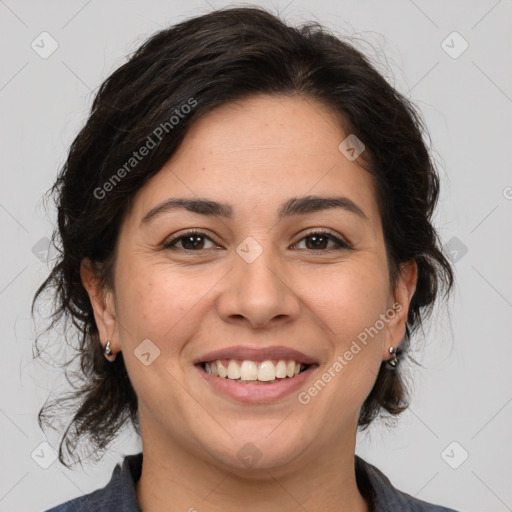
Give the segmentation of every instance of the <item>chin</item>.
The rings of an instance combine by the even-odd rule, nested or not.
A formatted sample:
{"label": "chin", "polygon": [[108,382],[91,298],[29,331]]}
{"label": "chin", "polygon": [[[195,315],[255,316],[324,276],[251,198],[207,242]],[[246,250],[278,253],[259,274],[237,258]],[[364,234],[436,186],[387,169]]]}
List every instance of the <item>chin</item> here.
{"label": "chin", "polygon": [[[211,444],[214,437],[208,436],[208,443],[204,447],[204,451],[210,454],[210,458],[214,459],[214,464],[221,464],[226,470],[258,478],[259,475],[268,479],[268,470],[277,469],[292,463],[299,457],[304,450],[305,442],[300,440],[300,436],[290,437],[286,431],[279,434],[274,433],[267,437],[260,429],[258,434],[254,436],[242,431],[232,438],[224,432],[222,436],[223,440],[219,439],[217,443]],[[272,432],[272,429],[264,429],[264,431]]]}

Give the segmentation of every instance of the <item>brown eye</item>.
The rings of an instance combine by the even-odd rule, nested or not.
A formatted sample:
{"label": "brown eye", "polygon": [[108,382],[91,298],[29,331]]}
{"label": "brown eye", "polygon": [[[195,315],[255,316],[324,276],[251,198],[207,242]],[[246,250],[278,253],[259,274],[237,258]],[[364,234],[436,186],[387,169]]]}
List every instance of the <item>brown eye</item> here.
{"label": "brown eye", "polygon": [[[308,234],[299,241],[299,244],[306,239],[305,248],[306,250],[319,251],[324,251],[344,249],[349,249],[351,248],[348,244],[332,234],[332,233],[325,231],[319,231],[317,232],[312,232]],[[329,241],[336,245],[328,247]]]}
{"label": "brown eye", "polygon": [[172,250],[176,248],[179,250],[193,251],[197,251],[201,250],[208,249],[208,247],[204,247],[207,239],[213,243],[213,240],[204,233],[199,231],[191,231],[173,238],[167,241],[163,244],[163,248]]}
{"label": "brown eye", "polygon": [[310,235],[305,239],[310,241],[309,247],[307,242],[306,245],[309,250],[310,249],[326,249],[328,244],[330,240],[327,236],[321,235]]}

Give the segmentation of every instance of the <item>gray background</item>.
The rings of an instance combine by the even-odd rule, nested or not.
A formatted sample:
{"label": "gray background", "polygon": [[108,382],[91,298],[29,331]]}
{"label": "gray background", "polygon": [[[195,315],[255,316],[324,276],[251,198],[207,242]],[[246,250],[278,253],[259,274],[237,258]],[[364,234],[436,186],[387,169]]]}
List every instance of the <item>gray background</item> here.
{"label": "gray background", "polygon": [[[357,35],[360,46],[394,85],[419,105],[430,131],[443,178],[443,191],[436,221],[442,239],[456,261],[457,286],[448,312],[444,305],[436,311],[431,328],[417,342],[417,356],[424,367],[410,369],[414,392],[411,406],[393,430],[378,424],[358,439],[357,452],[385,472],[397,487],[419,498],[466,511],[512,511],[512,359],[512,275],[510,255],[512,251],[512,181],[510,147],[512,131],[512,72],[510,64],[512,34],[512,1],[471,1],[293,1],[255,2],[295,23],[316,19],[342,34]],[[48,243],[56,217],[52,206],[47,217],[41,195],[50,187],[72,141],[86,117],[96,88],[148,35],[170,24],[230,3],[222,1],[66,1],[26,1],[0,0],[1,77],[0,85],[2,160],[1,166],[0,219],[2,244],[0,288],[1,346],[0,371],[0,511],[38,511],[105,485],[122,455],[139,451],[140,443],[126,431],[101,463],[69,471],[52,458],[49,444],[57,447],[59,436],[50,432],[47,438],[37,425],[36,414],[49,392],[67,389],[60,369],[32,360],[34,329],[29,310],[32,295],[48,272]],[[59,46],[47,59],[39,54],[52,48],[50,38],[39,35],[46,30]],[[65,349],[56,348],[53,353],[58,359]],[[30,45],[39,45],[38,54]],[[49,335],[58,340],[58,331]]]}

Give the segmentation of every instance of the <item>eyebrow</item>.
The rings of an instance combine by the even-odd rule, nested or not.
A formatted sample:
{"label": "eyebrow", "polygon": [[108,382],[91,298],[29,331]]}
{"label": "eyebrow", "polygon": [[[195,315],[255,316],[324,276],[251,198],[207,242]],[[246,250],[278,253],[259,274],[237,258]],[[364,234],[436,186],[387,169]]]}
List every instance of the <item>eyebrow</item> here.
{"label": "eyebrow", "polygon": [[[351,200],[345,197],[336,196],[332,197],[314,196],[307,196],[303,197],[295,197],[288,200],[280,206],[278,213],[279,220],[289,217],[311,213],[319,211],[337,208],[353,213],[365,220],[369,220],[367,216],[361,208]],[[229,219],[233,217],[233,207],[226,203],[221,203],[211,200],[200,198],[191,199],[185,198],[170,198],[157,205],[144,215],[141,221],[141,227],[145,225],[152,219],[163,214],[179,209],[184,209],[191,212],[206,216],[221,217]]]}

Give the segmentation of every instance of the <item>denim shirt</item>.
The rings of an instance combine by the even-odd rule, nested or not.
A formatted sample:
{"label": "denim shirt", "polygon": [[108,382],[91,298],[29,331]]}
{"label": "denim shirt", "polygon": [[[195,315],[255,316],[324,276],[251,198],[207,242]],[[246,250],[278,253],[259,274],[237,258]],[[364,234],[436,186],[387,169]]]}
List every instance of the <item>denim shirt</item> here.
{"label": "denim shirt", "polygon": [[[137,499],[135,486],[141,474],[143,454],[139,453],[124,457],[123,462],[115,467],[109,482],[105,487],[83,496],[73,499],[46,511],[47,512],[141,512]],[[356,481],[361,493],[368,503],[371,512],[457,512],[452,509],[428,503],[415,498],[394,488],[388,478],[378,469],[355,455]]]}

